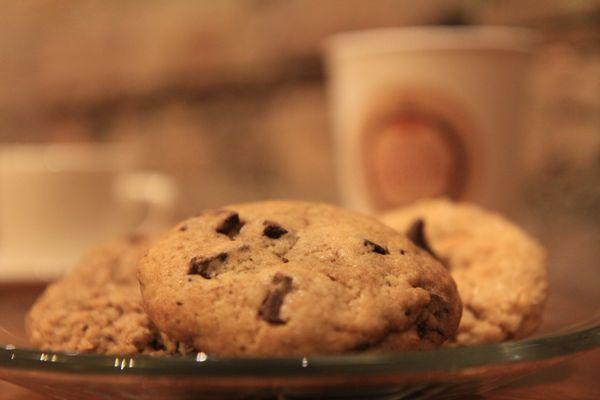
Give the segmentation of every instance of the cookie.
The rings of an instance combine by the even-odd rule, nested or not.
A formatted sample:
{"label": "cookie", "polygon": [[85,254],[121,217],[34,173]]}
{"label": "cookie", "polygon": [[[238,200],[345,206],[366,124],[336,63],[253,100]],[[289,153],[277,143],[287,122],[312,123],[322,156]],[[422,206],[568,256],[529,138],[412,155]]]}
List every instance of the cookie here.
{"label": "cookie", "polygon": [[138,237],[131,238],[101,246],[89,252],[65,278],[49,286],[32,307],[26,319],[26,325],[31,345],[44,350],[107,354],[172,354],[184,351],[185,347],[158,331],[144,312],[135,269],[137,261],[146,250],[149,243],[146,238]]}
{"label": "cookie", "polygon": [[158,327],[175,339],[193,344],[195,348],[213,355],[241,356],[250,355],[300,355],[375,350],[429,349],[438,346],[456,331],[462,308],[455,284],[446,269],[428,254],[412,244],[407,238],[372,218],[324,204],[284,201],[270,201],[235,205],[205,212],[178,225],[152,246],[138,264],[138,273],[146,312]]}
{"label": "cookie", "polygon": [[456,281],[463,304],[463,316],[454,343],[460,345],[471,345],[523,338],[531,334],[539,327],[548,289],[545,251],[539,243],[521,229],[501,216],[468,203],[456,203],[443,199],[420,201],[411,206],[399,209],[382,216],[381,220],[393,228],[406,233],[413,241],[439,259],[446,265]]}

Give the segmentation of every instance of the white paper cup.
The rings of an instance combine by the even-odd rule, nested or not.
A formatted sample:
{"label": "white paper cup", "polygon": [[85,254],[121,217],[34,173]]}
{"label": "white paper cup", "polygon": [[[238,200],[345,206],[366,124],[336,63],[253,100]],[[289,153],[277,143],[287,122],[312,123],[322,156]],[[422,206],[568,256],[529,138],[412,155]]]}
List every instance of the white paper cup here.
{"label": "white paper cup", "polygon": [[334,130],[338,176],[342,198],[346,206],[367,212],[378,211],[409,203],[421,197],[443,196],[474,201],[495,209],[508,210],[512,207],[518,188],[520,173],[519,150],[523,141],[521,129],[527,103],[528,74],[535,37],[527,30],[499,27],[413,27],[375,30],[340,34],[329,39],[326,45],[330,102]]}

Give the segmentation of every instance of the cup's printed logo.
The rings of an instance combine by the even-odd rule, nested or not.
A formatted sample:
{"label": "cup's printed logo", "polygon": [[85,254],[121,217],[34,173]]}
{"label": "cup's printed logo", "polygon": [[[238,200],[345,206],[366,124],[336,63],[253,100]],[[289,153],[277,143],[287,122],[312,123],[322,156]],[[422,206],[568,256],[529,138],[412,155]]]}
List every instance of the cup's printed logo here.
{"label": "cup's printed logo", "polygon": [[462,131],[461,125],[439,107],[430,107],[427,102],[420,102],[414,95],[400,99],[396,98],[387,103],[380,103],[380,107],[374,109],[362,135],[362,146],[366,183],[372,203],[379,210],[409,203],[419,198],[439,196],[446,196],[457,199],[464,193],[470,175],[469,156],[465,142],[468,133]]}

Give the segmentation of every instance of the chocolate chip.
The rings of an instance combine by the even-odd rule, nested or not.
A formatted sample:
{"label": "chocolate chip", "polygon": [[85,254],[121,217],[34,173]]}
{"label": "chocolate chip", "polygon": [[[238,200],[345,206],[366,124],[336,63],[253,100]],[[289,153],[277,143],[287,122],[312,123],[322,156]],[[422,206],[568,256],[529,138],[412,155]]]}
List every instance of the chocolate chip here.
{"label": "chocolate chip", "polygon": [[233,240],[239,233],[241,229],[245,223],[240,220],[238,213],[233,212],[226,217],[216,228],[216,232],[227,236]]}
{"label": "chocolate chip", "polygon": [[176,301],[176,305],[178,306],[182,306],[184,304],[180,301]]}
{"label": "chocolate chip", "polygon": [[370,248],[372,252],[383,255],[388,255],[389,253],[388,249],[378,244],[364,238],[363,245]]}
{"label": "chocolate chip", "polygon": [[404,315],[408,317],[409,316],[412,314],[412,310],[410,309],[406,309],[404,313]]}
{"label": "chocolate chip", "polygon": [[279,325],[287,322],[280,317],[280,309],[287,294],[292,291],[292,286],[293,278],[278,271],[273,277],[272,282],[273,287],[270,289],[263,301],[258,311],[258,316],[265,321],[271,324]]}
{"label": "chocolate chip", "polygon": [[425,321],[424,321],[417,323],[417,334],[420,339],[424,339],[427,335],[428,331],[428,327]]}
{"label": "chocolate chip", "polygon": [[281,257],[282,262],[284,263],[288,263],[289,261],[290,260],[285,257]]}
{"label": "chocolate chip", "polygon": [[430,255],[439,260],[440,259],[431,248],[426,238],[424,230],[425,224],[424,219],[416,219],[411,225],[406,234],[409,239],[417,246],[429,253]]}
{"label": "chocolate chip", "polygon": [[220,253],[216,255],[204,258],[202,257],[193,257],[190,261],[189,267],[188,274],[194,274],[199,275],[206,279],[211,279],[216,276],[218,267],[224,263],[228,257],[228,253]]}
{"label": "chocolate chip", "polygon": [[288,233],[288,231],[287,230],[276,223],[271,221],[266,221],[262,224],[266,226],[265,227],[263,231],[263,235],[268,237],[272,239],[278,239],[282,236]]}
{"label": "chocolate chip", "polygon": [[401,255],[405,255],[406,253],[407,252],[403,249],[400,249],[400,253]]}
{"label": "chocolate chip", "polygon": [[178,230],[182,232],[185,231],[187,231],[188,228],[187,225],[184,225],[180,226]]}
{"label": "chocolate chip", "polygon": [[165,350],[165,348],[164,344],[160,338],[156,336],[151,340],[150,344],[149,342],[149,347],[157,351]]}
{"label": "chocolate chip", "polygon": [[435,294],[430,293],[430,302],[428,306],[431,312],[439,321],[445,319],[450,312],[450,308],[448,303],[441,297]]}

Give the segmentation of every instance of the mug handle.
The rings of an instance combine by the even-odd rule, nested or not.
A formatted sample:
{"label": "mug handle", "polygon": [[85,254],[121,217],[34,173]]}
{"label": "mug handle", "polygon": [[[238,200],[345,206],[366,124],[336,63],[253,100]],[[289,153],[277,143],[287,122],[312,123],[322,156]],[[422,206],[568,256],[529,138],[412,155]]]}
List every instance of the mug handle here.
{"label": "mug handle", "polygon": [[178,191],[177,186],[173,178],[165,174],[156,172],[137,171],[119,174],[116,178],[114,185],[115,194],[118,200],[125,203],[141,204],[145,206],[144,216],[140,223],[136,226],[135,230],[141,232],[155,232],[160,230],[172,223],[173,212],[178,195]]}

